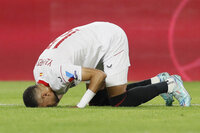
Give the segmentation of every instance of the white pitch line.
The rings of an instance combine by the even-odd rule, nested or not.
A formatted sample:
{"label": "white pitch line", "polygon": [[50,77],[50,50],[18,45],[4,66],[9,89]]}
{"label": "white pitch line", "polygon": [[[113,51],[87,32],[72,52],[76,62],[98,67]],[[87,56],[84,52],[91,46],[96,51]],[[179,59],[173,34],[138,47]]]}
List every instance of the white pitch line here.
{"label": "white pitch line", "polygon": [[25,106],[21,104],[1,104],[0,102],[0,106]]}
{"label": "white pitch line", "polygon": [[[0,106],[26,106],[22,104],[4,104],[0,103]],[[166,106],[163,104],[142,104],[145,106]],[[200,104],[191,104],[191,106],[200,106]],[[172,104],[175,106],[179,106],[179,104]],[[61,106],[62,106],[62,105],[61,104]],[[65,106],[65,105],[64,104],[64,106]]]}

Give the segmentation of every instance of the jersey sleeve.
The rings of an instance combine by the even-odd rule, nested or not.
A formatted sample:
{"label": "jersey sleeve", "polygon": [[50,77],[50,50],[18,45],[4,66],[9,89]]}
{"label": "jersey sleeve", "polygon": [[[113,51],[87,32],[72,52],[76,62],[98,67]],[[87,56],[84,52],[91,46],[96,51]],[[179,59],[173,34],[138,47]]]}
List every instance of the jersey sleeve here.
{"label": "jersey sleeve", "polygon": [[51,73],[55,74],[51,76],[54,77],[50,79],[50,86],[53,90],[54,92],[55,90],[56,94],[65,94],[68,90],[68,89],[73,87],[80,83],[81,81],[81,66],[71,65],[62,65],[64,64],[57,66],[52,69],[54,71]]}
{"label": "jersey sleeve", "polygon": [[59,74],[62,80],[67,84],[71,84],[70,88],[71,87],[73,87],[75,85],[79,84],[81,82],[82,78],[82,71],[81,66],[71,65],[60,65],[60,70]]}

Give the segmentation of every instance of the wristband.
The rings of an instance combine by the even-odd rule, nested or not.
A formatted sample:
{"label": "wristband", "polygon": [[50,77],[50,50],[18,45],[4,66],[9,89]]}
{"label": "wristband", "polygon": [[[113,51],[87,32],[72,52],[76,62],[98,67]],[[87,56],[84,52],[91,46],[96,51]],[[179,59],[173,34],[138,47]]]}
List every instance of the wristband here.
{"label": "wristband", "polygon": [[77,105],[78,108],[84,108],[96,94],[89,89],[85,92],[85,93],[81,100]]}

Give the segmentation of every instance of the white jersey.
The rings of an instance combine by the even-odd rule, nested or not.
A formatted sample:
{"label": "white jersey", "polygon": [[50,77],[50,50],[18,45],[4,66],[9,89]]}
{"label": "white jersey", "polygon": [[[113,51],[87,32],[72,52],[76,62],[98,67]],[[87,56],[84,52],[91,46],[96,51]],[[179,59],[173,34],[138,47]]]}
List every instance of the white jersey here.
{"label": "white jersey", "polygon": [[[104,62],[109,59],[118,52],[120,52],[119,46],[114,41],[119,40],[120,36],[119,33],[124,33],[122,29],[115,25],[107,22],[95,22],[90,24],[78,27],[75,28],[67,32],[60,36],[51,43],[43,52],[40,56],[36,64],[34,69],[34,73],[35,81],[40,83],[44,83],[49,86],[58,94],[63,94],[67,92],[68,88],[78,84],[81,80],[81,67],[95,68],[100,61]],[[125,64],[129,63],[129,59]]]}

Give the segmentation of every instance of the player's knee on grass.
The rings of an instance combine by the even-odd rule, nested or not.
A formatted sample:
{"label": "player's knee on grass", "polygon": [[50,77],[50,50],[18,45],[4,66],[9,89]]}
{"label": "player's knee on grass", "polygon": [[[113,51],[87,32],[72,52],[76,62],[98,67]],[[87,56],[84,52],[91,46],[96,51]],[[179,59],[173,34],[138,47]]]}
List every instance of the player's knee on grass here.
{"label": "player's knee on grass", "polygon": [[132,101],[130,98],[130,95],[129,97],[127,93],[127,92],[120,95],[113,97],[110,98],[110,104],[115,107],[130,107],[130,106],[134,107],[138,106],[142,104],[140,101],[136,100]]}
{"label": "player's knee on grass", "polygon": [[105,89],[98,91],[94,98],[90,101],[89,105],[92,106],[109,106],[110,104],[107,92],[106,87]]}

